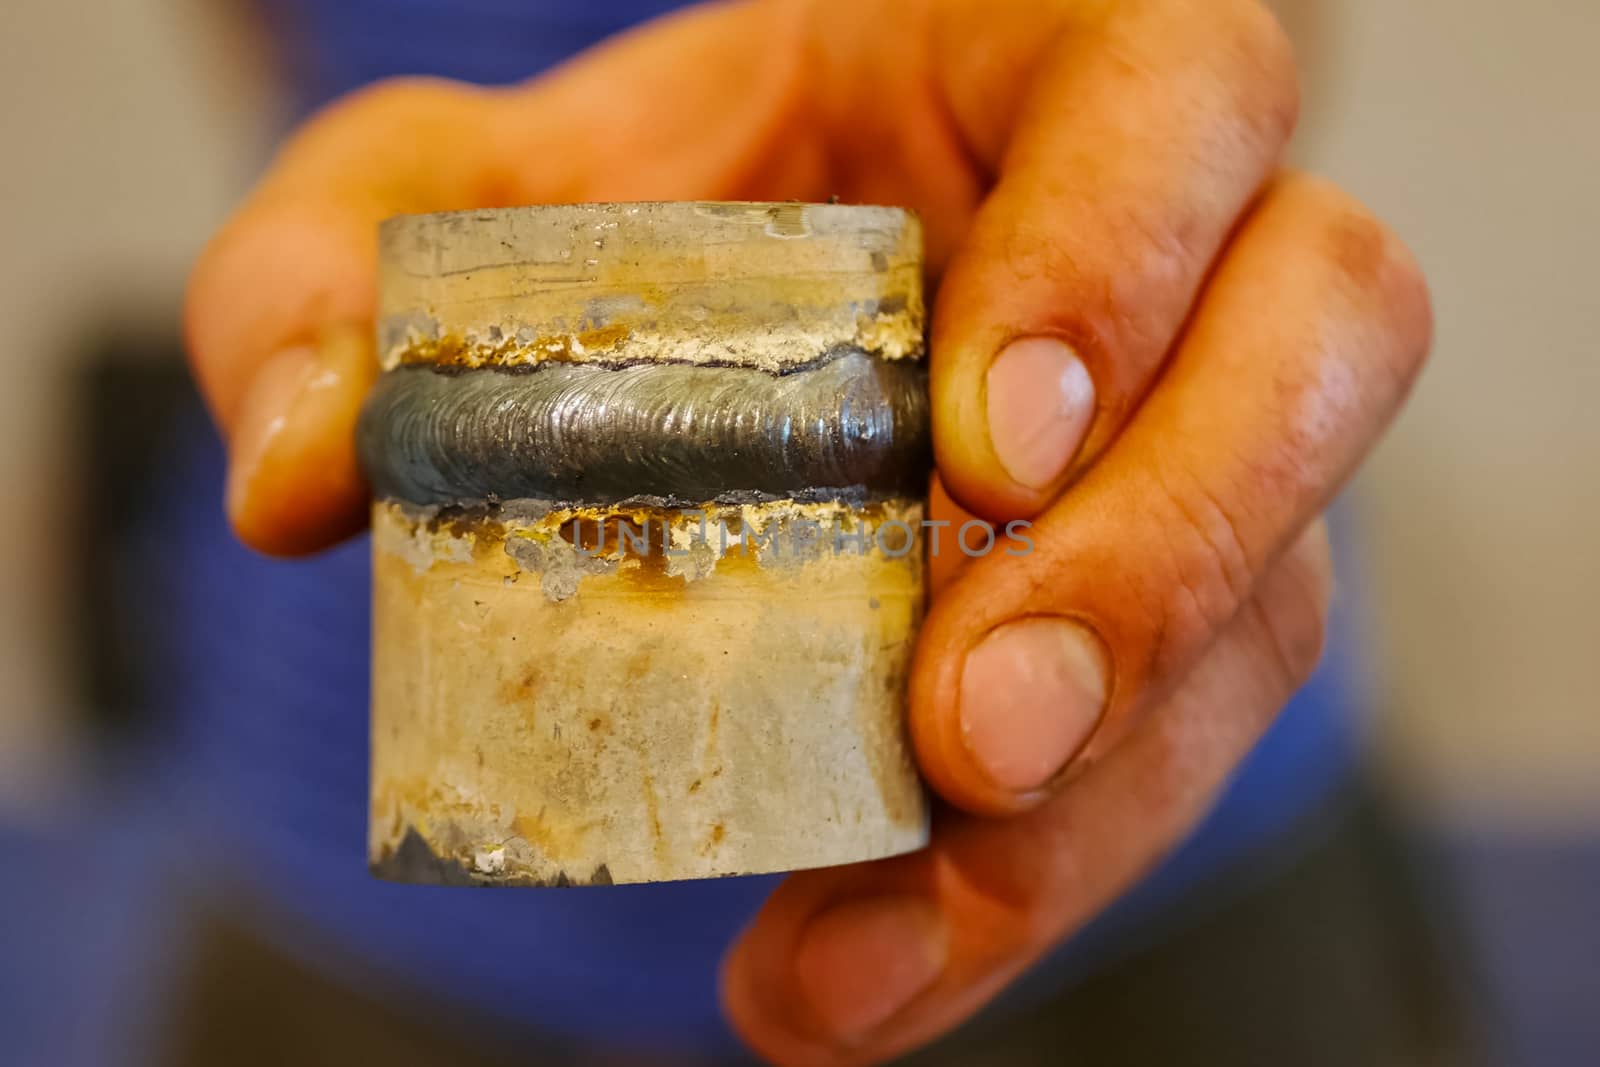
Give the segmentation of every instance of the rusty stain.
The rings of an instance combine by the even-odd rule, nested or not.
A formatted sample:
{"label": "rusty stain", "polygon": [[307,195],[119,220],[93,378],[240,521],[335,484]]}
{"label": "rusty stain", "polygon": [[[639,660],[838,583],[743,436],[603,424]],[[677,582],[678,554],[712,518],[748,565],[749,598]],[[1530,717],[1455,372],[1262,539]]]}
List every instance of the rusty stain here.
{"label": "rusty stain", "polygon": [[520,814],[510,821],[517,835],[536,847],[543,856],[558,864],[564,864],[571,855],[584,853],[588,833],[594,825],[594,821],[576,817],[570,809],[552,813],[547,805],[531,816]]}
{"label": "rusty stain", "polygon": [[500,686],[499,695],[502,701],[508,704],[520,704],[530,700],[536,693],[540,680],[539,668],[529,665],[520,675],[506,680]]}
{"label": "rusty stain", "polygon": [[648,770],[641,770],[642,785],[650,824],[655,855],[660,861],[665,862],[665,841],[660,818],[659,804],[654,787],[653,779]]}
{"label": "rusty stain", "polygon": [[631,336],[632,330],[625,324],[614,324],[607,326],[594,328],[577,334],[577,341],[588,351],[608,350],[615,348]]}
{"label": "rusty stain", "polygon": [[705,839],[698,848],[698,854],[704,857],[709,857],[716,852],[726,836],[727,831],[724,823],[718,822],[712,826]]}
{"label": "rusty stain", "polygon": [[[915,528],[923,514],[916,501],[887,497],[855,501],[775,501],[757,504],[706,504],[694,509],[643,505],[545,505],[533,514],[500,504],[470,508],[418,509],[394,502],[379,505],[415,533],[412,540],[391,548],[422,569],[441,562],[489,562],[506,553],[509,539],[528,542],[530,551],[516,553],[518,567],[505,572],[515,577],[525,565],[540,568],[539,546],[562,542],[584,552],[574,560],[580,576],[603,573],[627,582],[641,592],[683,593],[690,578],[687,572],[671,574],[671,564],[682,561],[682,548],[668,554],[667,531],[698,537],[703,511],[708,544],[716,560],[711,571],[742,575],[773,569],[792,569],[796,561],[791,541],[784,541],[785,524],[802,522],[827,532],[838,522],[845,554],[853,554],[858,523],[869,545],[888,523],[882,539],[894,553],[905,547],[901,525]],[[900,560],[908,567],[921,566],[915,550]]]}

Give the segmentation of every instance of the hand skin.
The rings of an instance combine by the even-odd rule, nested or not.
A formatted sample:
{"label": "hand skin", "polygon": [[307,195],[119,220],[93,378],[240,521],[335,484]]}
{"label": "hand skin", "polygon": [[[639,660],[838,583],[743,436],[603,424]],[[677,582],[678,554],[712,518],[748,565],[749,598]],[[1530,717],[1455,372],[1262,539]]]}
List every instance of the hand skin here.
{"label": "hand skin", "polygon": [[1110,903],[1183,836],[1319,657],[1332,580],[1319,515],[1397,411],[1431,344],[1429,297],[1411,255],[1378,221],[1335,187],[1278,168],[1298,110],[1294,63],[1283,33],[1253,0],[796,0],[705,5],[640,28],[520,87],[490,91],[423,79],[381,84],[337,104],[302,130],[201,258],[191,281],[186,326],[195,371],[230,444],[229,515],[240,538],[266,553],[313,552],[360,528],[366,508],[351,433],[372,366],[376,221],[393,214],[521,203],[701,198],[898,203],[922,213],[937,294],[931,330],[937,515],[1033,520],[1034,553],[941,561],[908,695],[912,733],[923,774],[943,798],[930,848],[912,856],[789,877],[727,956],[721,983],[728,1016],[753,1049],[779,1064],[872,1064],[930,1041],[965,1020],[1035,960]]}

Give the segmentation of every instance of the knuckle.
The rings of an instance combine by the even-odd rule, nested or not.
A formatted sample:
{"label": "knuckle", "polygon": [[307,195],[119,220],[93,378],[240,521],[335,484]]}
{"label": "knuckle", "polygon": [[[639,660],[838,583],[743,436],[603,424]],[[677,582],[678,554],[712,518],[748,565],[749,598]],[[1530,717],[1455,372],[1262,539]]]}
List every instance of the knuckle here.
{"label": "knuckle", "polygon": [[1297,122],[1301,105],[1298,63],[1290,36],[1268,5],[1260,0],[1149,0],[1145,3],[1124,5],[1144,16],[1167,24],[1166,33],[1187,31],[1208,58],[1208,64],[1227,72],[1226,82],[1232,87],[1232,107],[1270,143],[1285,142]]}
{"label": "knuckle", "polygon": [[1292,73],[1295,68],[1294,48],[1286,30],[1268,5],[1261,0],[1227,0],[1221,6],[1221,15],[1227,19],[1237,38],[1240,47],[1258,56],[1280,73]]}
{"label": "knuckle", "polygon": [[1350,289],[1359,292],[1377,288],[1391,269],[1396,241],[1387,227],[1362,205],[1344,193],[1334,190],[1326,198],[1321,227],[1321,247],[1324,255]]}
{"label": "knuckle", "polygon": [[1297,60],[1293,44],[1282,24],[1262,0],[1227,0],[1219,6],[1218,17],[1225,21],[1234,51],[1248,75],[1251,108],[1262,124],[1280,139],[1287,139],[1297,122],[1300,108],[1300,86]]}
{"label": "knuckle", "polygon": [[1396,370],[1406,379],[1416,374],[1431,345],[1433,322],[1431,302],[1425,277],[1416,256],[1389,226],[1353,197],[1328,183],[1315,182],[1314,191],[1320,211],[1318,251],[1339,287],[1361,314],[1379,324],[1391,341]]}

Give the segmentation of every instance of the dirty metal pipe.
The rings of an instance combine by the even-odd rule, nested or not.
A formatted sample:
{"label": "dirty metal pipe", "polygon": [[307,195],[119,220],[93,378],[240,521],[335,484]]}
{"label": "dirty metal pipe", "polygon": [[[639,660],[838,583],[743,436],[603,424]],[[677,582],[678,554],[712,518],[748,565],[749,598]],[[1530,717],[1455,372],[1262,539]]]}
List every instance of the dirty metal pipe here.
{"label": "dirty metal pipe", "polygon": [[537,207],[398,218],[381,230],[380,353],[386,370],[365,407],[357,439],[375,495],[371,865],[393,880],[452,884],[557,885],[662,881],[815,867],[900,854],[926,843],[928,811],[906,740],[902,692],[923,598],[921,517],[929,467],[919,222],[900,209],[832,205],[665,203]]}

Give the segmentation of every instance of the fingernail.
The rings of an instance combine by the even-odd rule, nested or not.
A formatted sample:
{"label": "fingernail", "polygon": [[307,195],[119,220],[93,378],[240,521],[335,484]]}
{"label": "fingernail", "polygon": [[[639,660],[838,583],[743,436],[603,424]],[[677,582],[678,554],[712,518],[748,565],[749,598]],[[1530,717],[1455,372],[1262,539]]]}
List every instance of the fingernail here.
{"label": "fingernail", "polygon": [[889,1020],[936,980],[947,959],[947,935],[941,916],[931,901],[914,896],[886,896],[847,901],[830,907],[811,919],[800,938],[794,961],[800,987],[816,1018],[836,1040],[846,1044],[858,1043]]}
{"label": "fingernail", "polygon": [[319,370],[316,350],[307,344],[280,351],[261,366],[248,388],[230,438],[226,497],[229,514],[237,518],[248,508],[252,491],[276,443],[285,436],[300,400],[312,387]]}
{"label": "fingernail", "polygon": [[232,525],[246,542],[273,551],[292,551],[316,547],[345,519],[324,513],[336,502],[360,495],[360,474],[349,441],[362,399],[376,371],[368,332],[357,326],[329,326],[315,343],[284,348],[259,367],[247,390],[230,434],[226,505]]}
{"label": "fingernail", "polygon": [[977,764],[994,784],[1017,793],[1027,793],[1048,784],[1068,763],[1093,733],[1103,714],[1107,695],[1107,656],[1103,645],[1091,631],[1065,619],[1038,617],[1008,622],[987,635],[965,658],[960,691],[960,717],[963,739]]}
{"label": "fingernail", "polygon": [[1055,481],[1066,469],[1080,447],[1092,421],[1095,407],[1095,386],[1085,366],[1069,346],[1054,338],[1029,338],[1011,342],[997,355],[987,374],[987,419],[992,448],[1006,472],[1015,482],[1030,488],[1045,488]]}

